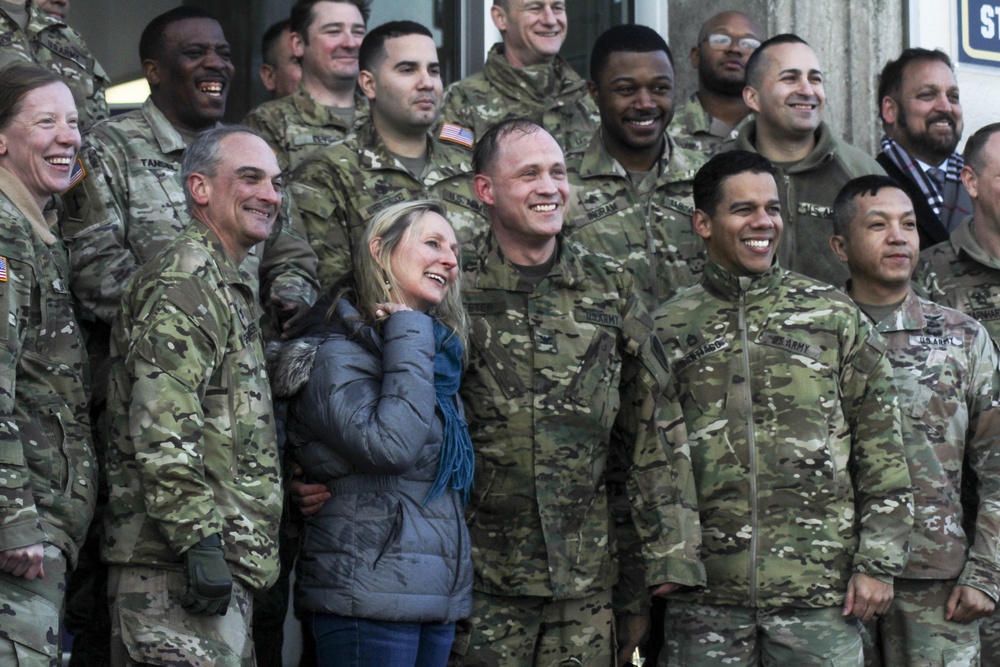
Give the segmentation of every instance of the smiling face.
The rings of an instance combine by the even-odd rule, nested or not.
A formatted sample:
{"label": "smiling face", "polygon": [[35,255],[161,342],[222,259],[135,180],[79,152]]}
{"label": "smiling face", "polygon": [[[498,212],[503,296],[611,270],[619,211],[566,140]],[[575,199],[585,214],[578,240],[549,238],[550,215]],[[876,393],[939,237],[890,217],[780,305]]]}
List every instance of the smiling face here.
{"label": "smiling face", "polygon": [[38,0],[36,4],[39,9],[63,21],[67,19],[70,9],[70,4],[69,0]]}
{"label": "smiling face", "polygon": [[[741,96],[745,84],[745,65],[753,50],[740,48],[739,41],[744,38],[751,38],[761,41],[760,32],[756,25],[745,15],[740,12],[725,12],[710,19],[702,30],[705,37],[699,45],[691,50],[691,64],[698,71],[699,86],[722,95],[731,96]],[[721,34],[729,36],[732,40],[728,47],[714,48],[707,37],[711,34]]]}
{"label": "smiling face", "polygon": [[304,77],[330,88],[336,88],[340,82],[356,80],[358,75],[358,52],[366,31],[364,20],[359,9],[353,3],[325,1],[312,6],[313,18],[307,29],[305,37],[296,34],[292,41],[294,53],[301,59]]}
{"label": "smiling face", "polygon": [[261,138],[246,132],[239,132],[223,137],[218,146],[218,154],[222,157],[213,175],[194,173],[188,178],[188,186],[196,205],[192,213],[216,232],[230,256],[238,263],[250,248],[268,238],[282,202],[280,170],[273,152]]}
{"label": "smiling face", "polygon": [[371,112],[379,129],[387,127],[404,134],[424,134],[436,121],[443,87],[436,46],[431,38],[416,33],[388,39],[384,43],[385,55],[373,72],[363,71],[359,79],[362,90],[372,103]]}
{"label": "smiling face", "polygon": [[738,276],[758,275],[768,271],[776,252],[783,226],[780,214],[780,202],[774,177],[767,173],[742,172],[725,178],[721,184],[721,198],[714,212],[696,210],[693,217],[695,232],[704,239],[708,256],[727,271]]}
{"label": "smiling face", "polygon": [[955,75],[945,63],[935,60],[912,61],[905,67],[899,91],[895,96],[887,96],[882,102],[882,116],[889,125],[889,135],[911,155],[929,164],[937,166],[955,151],[963,132],[963,111],[959,99],[959,90]]}
{"label": "smiling face", "polygon": [[503,37],[505,59],[516,67],[525,67],[550,62],[558,55],[567,33],[566,1],[562,0],[507,0],[503,3],[493,5],[491,12],[492,19]]}
{"label": "smiling face", "polygon": [[666,53],[661,50],[641,53],[611,52],[598,82],[591,83],[590,90],[600,110],[602,132],[608,151],[622,163],[621,155],[637,152],[647,152],[654,157],[662,145],[664,133],[672,118],[674,111],[673,88],[674,73]]}
{"label": "smiling face", "polygon": [[77,119],[77,110],[71,93],[66,85],[60,82],[54,82],[30,91],[21,99],[19,111],[0,132],[0,164],[25,185],[35,201],[42,209],[51,195],[64,191],[69,187],[73,164],[80,146],[81,139]]}
{"label": "smiling face", "polygon": [[744,98],[748,106],[755,112],[759,129],[764,126],[771,135],[793,139],[799,139],[813,134],[822,122],[825,110],[825,91],[823,85],[823,75],[815,54],[808,45],[800,43],[780,43],[769,48],[761,55],[764,59],[757,86],[749,82],[744,92]]}
{"label": "smiling face", "polygon": [[562,230],[569,193],[569,188],[562,150],[550,134],[540,128],[530,133],[515,131],[504,138],[492,165],[485,174],[476,174],[475,181],[477,195],[488,206],[493,230],[508,255],[514,249],[523,254],[555,246],[555,236]]}
{"label": "smiling face", "polygon": [[905,292],[919,256],[919,238],[916,218],[911,200],[903,191],[893,187],[881,187],[874,196],[869,192],[860,195],[854,199],[855,212],[851,220],[849,234],[845,237],[836,237],[832,247],[840,259],[846,262],[851,273],[852,291],[860,289],[862,293],[892,289],[901,293]]}
{"label": "smiling face", "polygon": [[[390,255],[391,271],[394,280],[391,292],[393,298],[415,310],[426,312],[442,302],[458,275],[458,245],[454,231],[446,219],[435,212],[428,211],[412,223]],[[378,260],[377,246],[382,239],[376,238],[372,243],[372,255]]]}
{"label": "smiling face", "polygon": [[214,20],[203,18],[192,18],[173,22],[165,28],[161,60],[147,60],[143,64],[146,77],[149,82],[154,103],[173,125],[189,131],[199,131],[217,123],[224,115],[229,84],[235,70],[230,58],[230,48],[220,25]]}

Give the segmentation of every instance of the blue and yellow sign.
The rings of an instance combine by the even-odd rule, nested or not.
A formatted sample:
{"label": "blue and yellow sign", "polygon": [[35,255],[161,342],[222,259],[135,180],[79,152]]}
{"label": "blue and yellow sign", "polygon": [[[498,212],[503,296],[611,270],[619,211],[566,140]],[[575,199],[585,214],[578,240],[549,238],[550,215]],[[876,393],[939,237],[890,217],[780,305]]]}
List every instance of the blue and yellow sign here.
{"label": "blue and yellow sign", "polygon": [[967,63],[996,67],[1000,67],[1000,0],[958,0],[960,40],[959,61]]}

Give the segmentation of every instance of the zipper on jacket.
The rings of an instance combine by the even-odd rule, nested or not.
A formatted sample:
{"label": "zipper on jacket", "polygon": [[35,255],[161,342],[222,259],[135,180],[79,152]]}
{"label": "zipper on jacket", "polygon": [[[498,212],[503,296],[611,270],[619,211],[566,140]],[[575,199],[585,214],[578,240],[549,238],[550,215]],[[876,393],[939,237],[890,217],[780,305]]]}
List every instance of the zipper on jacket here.
{"label": "zipper on jacket", "polygon": [[746,424],[748,448],[750,507],[750,545],[748,563],[749,570],[748,575],[751,607],[757,607],[757,579],[756,575],[758,532],[757,479],[757,468],[752,410],[752,394],[749,351],[749,339],[747,331],[746,306],[746,292],[741,284],[738,306],[738,325],[741,337],[745,392],[746,396]]}
{"label": "zipper on jacket", "polygon": [[[644,205],[645,212],[644,219],[648,258],[648,263],[650,271],[651,291],[654,305],[662,303],[659,291],[657,267],[659,261],[655,254],[655,245],[650,218],[652,207],[653,193],[651,193]],[[641,199],[641,195],[635,185],[630,183],[632,188],[636,195],[637,199]]]}

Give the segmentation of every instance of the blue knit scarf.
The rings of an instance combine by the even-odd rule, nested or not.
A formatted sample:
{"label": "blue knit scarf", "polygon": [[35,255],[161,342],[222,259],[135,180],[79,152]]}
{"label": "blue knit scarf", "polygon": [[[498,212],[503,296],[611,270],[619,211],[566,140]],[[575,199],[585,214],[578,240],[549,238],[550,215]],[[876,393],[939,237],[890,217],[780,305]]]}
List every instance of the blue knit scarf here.
{"label": "blue knit scarf", "polygon": [[474,457],[472,444],[466,423],[459,414],[454,398],[458,390],[462,373],[463,346],[458,336],[449,328],[435,320],[433,325],[435,338],[434,381],[437,405],[444,417],[443,432],[444,436],[435,480],[424,501],[425,504],[441,496],[447,487],[461,493],[464,505],[468,503],[474,472]]}

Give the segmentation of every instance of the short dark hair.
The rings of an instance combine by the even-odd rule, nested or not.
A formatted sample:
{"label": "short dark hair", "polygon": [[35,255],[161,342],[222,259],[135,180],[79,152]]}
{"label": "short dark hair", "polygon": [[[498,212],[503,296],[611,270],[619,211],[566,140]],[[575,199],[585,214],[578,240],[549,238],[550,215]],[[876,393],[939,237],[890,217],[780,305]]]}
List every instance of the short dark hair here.
{"label": "short dark hair", "polygon": [[776,170],[770,161],[758,153],[742,150],[734,150],[715,155],[696,173],[693,183],[693,196],[696,209],[700,210],[710,215],[715,215],[718,206],[722,199],[722,185],[727,178],[743,173],[765,173],[775,177]]}
{"label": "short dark hair", "polygon": [[358,57],[360,70],[369,71],[374,71],[385,57],[385,42],[390,39],[416,34],[426,36],[433,40],[433,36],[429,29],[419,23],[413,21],[404,20],[387,22],[368,32],[365,36],[361,44]]}
{"label": "short dark hair", "polygon": [[895,96],[901,88],[905,71],[908,65],[915,62],[938,61],[953,69],[952,63],[948,55],[937,49],[932,50],[915,47],[905,49],[897,59],[888,61],[880,73],[878,80],[877,97],[876,101],[879,117],[885,122],[881,115],[881,109],[882,101],[888,96]]}
{"label": "short dark hair", "polygon": [[660,34],[646,26],[631,24],[625,24],[612,27],[602,33],[595,42],[592,48],[590,62],[590,80],[596,83],[606,67],[612,53],[620,52],[633,53],[643,53],[659,51],[665,52],[672,67],[674,63],[672,54],[667,44]]}
{"label": "short dark hair", "polygon": [[5,129],[19,112],[22,106],[23,98],[32,91],[53,83],[65,83],[61,77],[52,71],[26,61],[16,61],[0,70],[0,130]]}
{"label": "short dark hair", "polygon": [[871,174],[854,178],[846,183],[840,190],[836,196],[832,208],[833,226],[834,234],[845,238],[849,237],[851,223],[857,212],[858,206],[857,197],[864,195],[875,196],[883,188],[894,188],[906,193],[898,181],[890,177],[877,174]]}
{"label": "short dark hair", "polygon": [[158,60],[162,58],[165,39],[165,33],[168,26],[177,22],[190,19],[207,19],[218,22],[216,18],[205,10],[192,6],[180,6],[163,13],[152,19],[143,30],[139,43],[139,51],[140,63],[149,60]]}
{"label": "short dark hair", "polygon": [[281,34],[284,30],[289,29],[290,21],[287,19],[272,24],[265,32],[262,38],[261,45],[261,51],[262,61],[272,67],[278,67],[276,48],[276,44]]}
{"label": "short dark hair", "polygon": [[760,46],[751,54],[747,61],[745,68],[745,73],[747,85],[758,87],[760,83],[760,78],[764,65],[764,59],[766,51],[771,48],[783,44],[792,44],[799,43],[808,46],[808,43],[800,37],[791,33],[783,33],[770,38],[762,42]]}
{"label": "short dark hair", "polygon": [[526,118],[512,118],[500,122],[489,128],[482,136],[477,139],[473,153],[472,162],[473,174],[480,174],[487,173],[495,162],[500,149],[500,145],[503,139],[515,133],[526,135],[532,134],[538,131],[545,131],[542,127],[533,121]]}
{"label": "short dark hair", "polygon": [[291,10],[289,21],[291,31],[296,33],[300,36],[304,43],[308,44],[308,29],[315,19],[314,5],[326,1],[353,5],[359,9],[366,27],[370,16],[370,0],[298,0]]}
{"label": "short dark hair", "polygon": [[986,144],[992,136],[1000,131],[1000,121],[986,125],[975,132],[967,141],[964,149],[963,156],[964,163],[970,167],[975,173],[981,173],[985,166],[983,158],[983,150]]}

